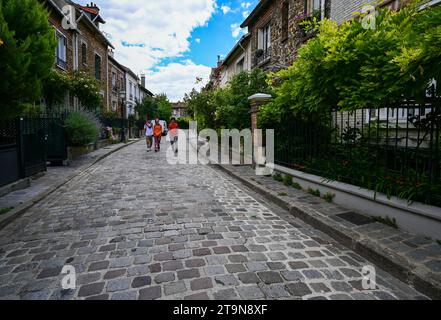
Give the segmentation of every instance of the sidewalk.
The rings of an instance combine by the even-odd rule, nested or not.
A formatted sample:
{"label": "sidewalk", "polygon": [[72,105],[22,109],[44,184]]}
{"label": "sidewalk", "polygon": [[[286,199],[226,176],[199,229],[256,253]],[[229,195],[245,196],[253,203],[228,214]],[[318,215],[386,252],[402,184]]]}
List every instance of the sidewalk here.
{"label": "sidewalk", "polygon": [[314,227],[326,233],[347,247],[355,251],[362,256],[383,268],[401,280],[413,286],[418,290],[435,299],[441,299],[441,245],[434,240],[401,231],[341,207],[305,192],[293,188],[266,176],[256,176],[254,170],[248,166],[219,166],[222,170],[241,181],[245,185],[262,195],[271,201],[290,211],[293,215],[303,220]]}
{"label": "sidewalk", "polygon": [[88,168],[109,155],[139,140],[135,140],[127,143],[120,143],[108,146],[94,151],[78,158],[73,161],[67,166],[48,167],[46,173],[41,177],[32,181],[30,187],[12,192],[0,198],[0,208],[12,208],[14,209],[6,214],[0,215],[0,229],[36,203]]}

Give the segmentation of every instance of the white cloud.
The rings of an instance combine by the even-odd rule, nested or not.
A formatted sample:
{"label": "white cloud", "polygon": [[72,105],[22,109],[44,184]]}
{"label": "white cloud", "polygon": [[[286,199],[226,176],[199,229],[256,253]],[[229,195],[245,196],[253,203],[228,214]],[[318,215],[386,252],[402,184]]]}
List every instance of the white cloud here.
{"label": "white cloud", "polygon": [[[194,29],[206,25],[214,13],[217,7],[216,0],[155,0],[130,0],[126,1],[116,0],[95,0],[96,4],[100,7],[102,15],[106,22],[100,29],[111,35],[111,41],[115,48],[115,56],[120,62],[133,70],[137,74],[144,73],[149,74],[150,70],[165,58],[177,58],[182,57],[184,53],[189,51],[190,47],[191,34]],[[162,91],[175,96],[173,90],[169,91],[165,88],[160,90],[161,85],[166,86],[175,82],[173,78],[166,79],[157,74],[169,70],[159,68],[150,81],[165,81],[161,83],[149,83],[148,88],[155,92]],[[206,70],[202,68],[196,68],[190,64],[184,63],[185,70],[199,71]],[[90,0],[79,0],[84,6]]]}
{"label": "white cloud", "polygon": [[225,14],[226,14],[232,11],[231,9],[232,8],[226,5],[222,5],[221,8],[221,9],[224,15]]}
{"label": "white cloud", "polygon": [[231,27],[232,35],[234,38],[238,38],[239,36],[243,34],[244,30],[241,28],[239,23],[235,23],[230,26]]}
{"label": "white cloud", "polygon": [[[166,92],[171,102],[175,102],[182,99],[185,93],[189,92],[194,88],[199,89],[208,81],[211,70],[211,68],[203,65],[197,65],[188,60],[182,63],[171,63],[166,66],[160,66],[154,71],[149,71],[146,75],[146,81],[149,89],[156,94]],[[196,84],[196,77],[200,77],[204,80],[200,83]]]}
{"label": "white cloud", "polygon": [[242,2],[241,5],[242,8],[247,9],[252,5],[250,2]]}
{"label": "white cloud", "polygon": [[244,11],[242,14],[243,18],[247,18],[249,16],[250,12],[248,11]]}
{"label": "white cloud", "polygon": [[201,39],[200,38],[196,38],[195,41],[195,42],[199,44],[201,41]]}

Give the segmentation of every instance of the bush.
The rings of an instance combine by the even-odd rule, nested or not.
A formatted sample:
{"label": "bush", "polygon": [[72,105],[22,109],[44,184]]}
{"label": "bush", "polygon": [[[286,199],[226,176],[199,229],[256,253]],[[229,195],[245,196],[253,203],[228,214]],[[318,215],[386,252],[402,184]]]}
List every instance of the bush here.
{"label": "bush", "polygon": [[302,190],[302,188],[300,184],[296,182],[293,182],[292,185],[292,187],[298,190]]}
{"label": "bush", "polygon": [[287,186],[292,186],[293,182],[293,180],[291,176],[287,175],[285,175],[283,179],[283,183]]}
{"label": "bush", "polygon": [[180,117],[182,118],[177,118],[176,121],[177,122],[180,129],[189,129],[189,122],[193,120],[192,119],[187,117]]}
{"label": "bush", "polygon": [[73,112],[66,118],[66,128],[68,139],[69,145],[74,146],[84,146],[88,144],[96,141],[100,132],[101,127],[98,121],[93,114],[86,112]]}
{"label": "bush", "polygon": [[273,179],[280,182],[283,182],[283,178],[281,174],[280,173],[276,173],[273,175]]}
{"label": "bush", "polygon": [[319,190],[317,189],[315,190],[311,188],[308,188],[307,192],[312,195],[318,197],[320,197],[321,194]]}

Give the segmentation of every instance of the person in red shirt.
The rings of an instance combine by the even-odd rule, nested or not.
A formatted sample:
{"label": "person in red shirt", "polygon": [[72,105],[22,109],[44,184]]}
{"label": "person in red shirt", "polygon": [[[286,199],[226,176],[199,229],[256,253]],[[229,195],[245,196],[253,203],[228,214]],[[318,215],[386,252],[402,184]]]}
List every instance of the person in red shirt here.
{"label": "person in red shirt", "polygon": [[153,132],[155,143],[155,152],[161,151],[160,150],[160,146],[163,130],[163,128],[161,124],[160,123],[158,118],[155,119],[155,124],[153,128]]}
{"label": "person in red shirt", "polygon": [[178,132],[179,126],[175,118],[172,118],[170,123],[169,126],[169,135],[171,144],[173,149],[176,155],[178,152],[178,148],[177,144],[178,140]]}

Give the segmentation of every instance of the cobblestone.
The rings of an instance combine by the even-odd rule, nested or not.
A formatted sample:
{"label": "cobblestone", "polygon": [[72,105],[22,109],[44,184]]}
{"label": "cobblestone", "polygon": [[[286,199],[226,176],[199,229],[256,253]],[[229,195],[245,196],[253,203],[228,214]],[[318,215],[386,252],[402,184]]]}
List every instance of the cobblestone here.
{"label": "cobblestone", "polygon": [[[186,165],[170,166],[164,159],[165,152],[155,154],[146,152],[144,143],[139,142],[113,154],[89,169],[87,174],[76,177],[3,229],[0,234],[0,297],[16,297],[20,299],[111,299],[115,300],[190,299],[398,299],[425,299],[424,295],[379,269],[376,291],[362,291],[360,284],[362,266],[370,263],[313,228],[294,218],[287,212],[265,201],[259,196],[225,174],[209,166]],[[61,269],[66,263],[75,267],[78,289],[65,291],[61,287]],[[414,257],[436,255],[438,249],[417,238],[408,238],[407,242],[424,243],[427,248],[424,252],[409,250]],[[156,190],[143,188],[146,178],[164,181]],[[440,259],[427,260],[426,266],[435,271],[440,270]]]}

